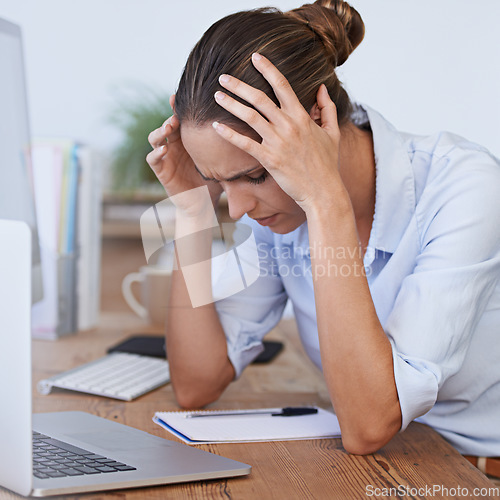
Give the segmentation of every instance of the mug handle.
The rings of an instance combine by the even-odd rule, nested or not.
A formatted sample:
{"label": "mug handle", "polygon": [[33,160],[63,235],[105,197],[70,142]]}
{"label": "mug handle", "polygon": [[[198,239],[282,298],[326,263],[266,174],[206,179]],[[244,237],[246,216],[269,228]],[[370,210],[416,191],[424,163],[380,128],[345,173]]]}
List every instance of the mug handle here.
{"label": "mug handle", "polygon": [[123,279],[122,284],[122,293],[125,300],[129,306],[139,317],[143,319],[147,319],[148,313],[146,308],[141,304],[137,300],[132,292],[131,286],[135,282],[142,282],[144,278],[143,274],[138,272],[134,272],[129,274]]}

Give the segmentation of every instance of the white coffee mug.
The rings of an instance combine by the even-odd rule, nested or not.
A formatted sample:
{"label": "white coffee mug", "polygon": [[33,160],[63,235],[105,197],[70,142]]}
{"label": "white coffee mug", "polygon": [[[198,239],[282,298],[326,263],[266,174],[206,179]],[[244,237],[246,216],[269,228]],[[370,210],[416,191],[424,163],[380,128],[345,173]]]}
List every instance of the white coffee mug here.
{"label": "white coffee mug", "polygon": [[[122,284],[122,292],[125,300],[129,306],[139,317],[144,319],[153,324],[159,324],[163,325],[165,323],[169,297],[170,292],[171,270],[167,268],[156,266],[144,266],[139,269],[139,272],[133,272],[124,277]],[[136,282],[140,284],[140,301],[137,299],[132,290],[132,285]]]}

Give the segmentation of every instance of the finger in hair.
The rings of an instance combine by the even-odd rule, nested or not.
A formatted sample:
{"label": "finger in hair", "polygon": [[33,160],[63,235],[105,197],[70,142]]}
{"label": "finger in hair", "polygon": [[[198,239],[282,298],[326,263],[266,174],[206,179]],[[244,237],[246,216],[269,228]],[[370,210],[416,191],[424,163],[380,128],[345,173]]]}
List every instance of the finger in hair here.
{"label": "finger in hair", "polygon": [[[260,111],[269,121],[278,125],[280,124],[281,114],[280,108],[263,92],[234,77],[227,75],[221,75],[219,78],[219,82],[223,87],[244,100]],[[231,112],[223,103],[218,101],[226,109]],[[243,117],[236,115],[241,119],[246,121]],[[218,94],[216,93],[216,99]]]}
{"label": "finger in hair", "polygon": [[326,87],[323,83],[318,90],[317,99],[317,103],[321,114],[322,128],[328,129],[334,132],[339,132],[337,113],[337,109],[335,103],[331,99],[328,92]]}
{"label": "finger in hair", "polygon": [[[246,123],[252,128],[261,136],[263,137],[271,133],[271,128],[268,121],[256,110],[241,103],[223,92],[217,91],[214,96],[217,103],[232,114]],[[276,107],[273,102],[273,106]]]}
{"label": "finger in hair", "polygon": [[290,84],[283,74],[266,58],[260,54],[254,53],[252,56],[252,61],[255,67],[264,77],[272,87],[275,94],[280,104],[282,109],[287,108],[291,110],[296,109],[303,109],[297,97]]}

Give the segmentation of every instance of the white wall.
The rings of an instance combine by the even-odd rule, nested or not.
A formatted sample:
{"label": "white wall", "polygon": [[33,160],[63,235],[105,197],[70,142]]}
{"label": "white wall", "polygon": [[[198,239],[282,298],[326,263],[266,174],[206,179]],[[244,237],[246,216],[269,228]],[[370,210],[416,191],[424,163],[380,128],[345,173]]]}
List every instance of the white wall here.
{"label": "white wall", "polygon": [[353,97],[379,110],[400,129],[425,134],[441,130],[450,130],[486,146],[500,157],[500,2],[495,0],[351,0],[365,21],[366,31],[365,39],[348,60],[339,74]]}
{"label": "white wall", "polygon": [[[174,90],[189,51],[207,27],[229,12],[268,5],[289,9],[300,5],[300,0],[183,0],[0,0],[0,16],[20,24],[24,32],[28,85],[33,134],[38,135],[56,135],[71,136],[108,151],[119,138],[116,132],[105,120],[113,101],[113,89],[127,81],[140,81],[159,89]],[[500,1],[493,0],[351,0],[367,24],[365,40],[341,69],[340,76],[353,97],[379,110],[398,127],[404,130],[425,133],[443,129],[451,130],[483,144],[500,156],[500,99],[498,90],[500,78],[500,29]]]}

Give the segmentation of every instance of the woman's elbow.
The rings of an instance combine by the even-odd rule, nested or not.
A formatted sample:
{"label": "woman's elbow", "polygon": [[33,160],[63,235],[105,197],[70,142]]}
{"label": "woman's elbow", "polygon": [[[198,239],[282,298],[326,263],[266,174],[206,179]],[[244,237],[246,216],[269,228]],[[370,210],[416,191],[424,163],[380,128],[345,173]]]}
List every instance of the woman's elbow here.
{"label": "woman's elbow", "polygon": [[192,377],[188,379],[185,374],[178,379],[176,376],[172,377],[172,386],[176,400],[180,407],[184,409],[198,409],[203,407],[218,400],[227,387],[234,378],[234,370],[231,365],[228,370],[226,370],[209,379],[205,376],[201,377]]}
{"label": "woman's elbow", "polygon": [[358,436],[354,438],[344,437],[342,439],[342,443],[345,450],[349,453],[355,455],[366,455],[370,454],[375,453],[388,443],[393,436],[389,436],[379,437]]}
{"label": "woman's elbow", "polygon": [[199,409],[217,400],[223,392],[221,391],[214,392],[213,390],[200,390],[195,388],[185,387],[174,387],[174,395],[179,406],[183,409]]}
{"label": "woman's elbow", "polygon": [[342,433],[342,441],[344,449],[350,454],[361,455],[368,455],[376,452],[388,443],[398,432],[401,427],[401,423],[400,419],[395,419],[390,422],[386,422],[382,425],[378,426],[374,425],[365,425],[362,429],[350,429]]}

